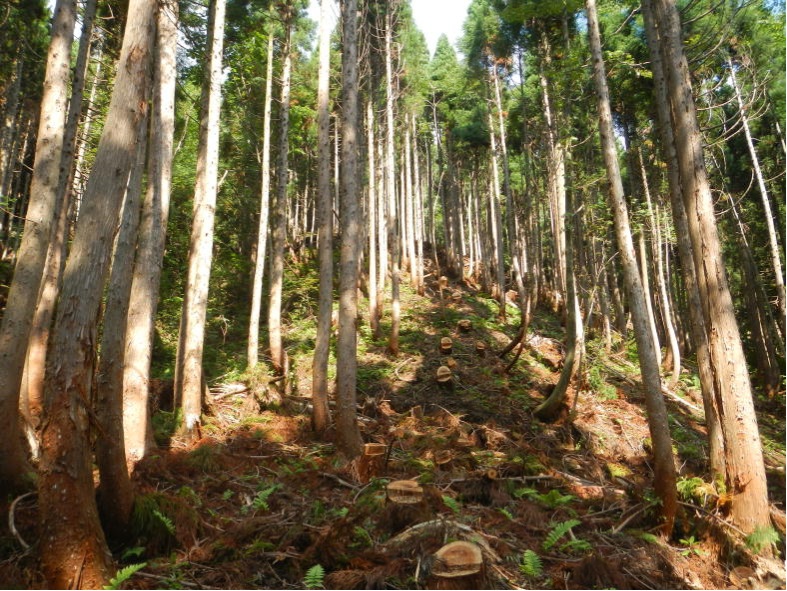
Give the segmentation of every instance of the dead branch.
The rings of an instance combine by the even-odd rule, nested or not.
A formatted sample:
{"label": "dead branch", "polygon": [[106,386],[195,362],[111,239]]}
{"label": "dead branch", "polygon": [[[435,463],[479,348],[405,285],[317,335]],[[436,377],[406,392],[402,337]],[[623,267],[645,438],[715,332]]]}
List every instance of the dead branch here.
{"label": "dead branch", "polygon": [[9,529],[19,542],[26,552],[30,547],[22,537],[15,525],[15,510],[18,503],[28,497],[35,495],[35,492],[28,492],[16,498],[11,504],[9,511],[8,521]]}

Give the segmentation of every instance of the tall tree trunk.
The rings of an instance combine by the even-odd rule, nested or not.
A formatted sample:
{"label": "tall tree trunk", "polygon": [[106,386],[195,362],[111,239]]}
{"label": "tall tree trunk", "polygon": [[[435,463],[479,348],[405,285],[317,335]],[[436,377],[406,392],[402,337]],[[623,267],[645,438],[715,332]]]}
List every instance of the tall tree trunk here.
{"label": "tall tree trunk", "polygon": [[705,167],[701,133],[697,119],[688,65],[683,49],[678,11],[673,0],[644,0],[643,5],[652,6],[663,61],[668,94],[671,105],[672,123],[681,183],[699,288],[708,334],[710,361],[717,387],[715,391],[720,398],[720,414],[724,436],[728,491],[732,494],[731,515],[736,525],[747,534],[770,523],[767,486],[762,450],[754,407],[752,390],[723,260],[710,187]]}
{"label": "tall tree trunk", "polygon": [[374,338],[379,338],[379,330],[378,269],[378,237],[380,228],[378,221],[378,207],[377,174],[375,159],[375,146],[374,123],[373,103],[370,98],[367,102],[366,124],[367,128],[368,183],[368,190],[369,210],[368,214],[369,266],[369,323]]}
{"label": "tall tree trunk", "polygon": [[286,8],[284,37],[281,50],[283,63],[281,81],[280,116],[277,174],[277,186],[275,202],[272,212],[270,273],[268,323],[270,353],[275,372],[286,377],[287,369],[287,355],[282,342],[281,317],[287,214],[287,193],[289,177],[289,166],[288,162],[289,150],[289,117],[291,86],[291,74],[292,62],[291,49],[292,7],[288,4]]}
{"label": "tall tree trunk", "polygon": [[[265,92],[263,122],[263,142],[261,158],[261,193],[255,264],[253,282],[247,353],[247,365],[251,369],[257,365],[259,358],[259,324],[262,300],[264,270],[266,263],[266,247],[267,243],[270,209],[270,149],[273,61],[274,35],[269,31],[267,54]],[[330,151],[328,158],[330,160]]]}
{"label": "tall tree trunk", "polygon": [[38,429],[43,400],[46,354],[62,271],[66,254],[69,211],[71,206],[76,142],[90,51],[96,5],[96,0],[89,0],[85,5],[82,22],[82,29],[64,134],[62,159],[55,208],[56,218],[50,243],[41,288],[31,331],[21,395],[27,399],[28,419],[31,428]]}
{"label": "tall tree trunk", "polygon": [[123,414],[126,460],[129,470],[155,446],[148,401],[156,316],[170,202],[175,117],[176,62],[178,7],[176,0],[167,0],[160,4],[157,16],[157,57],[154,68],[153,109],[148,156],[148,186],[141,216],[128,313],[123,377],[124,399]]}
{"label": "tall tree trunk", "polygon": [[[331,185],[330,98],[330,30],[331,0],[321,0],[321,9],[319,29],[319,67],[317,107],[318,111],[318,210],[319,228],[318,232],[319,252],[319,306],[313,364],[312,402],[313,406],[312,423],[316,432],[321,433],[329,426],[330,414],[328,406],[328,364],[333,302],[333,215],[331,205]],[[370,154],[373,148],[370,144]]]}
{"label": "tall tree trunk", "polygon": [[702,393],[706,424],[708,433],[710,466],[714,478],[725,478],[726,472],[723,435],[720,420],[720,395],[716,393],[717,384],[713,376],[711,365],[707,331],[697,284],[698,275],[695,269],[685,207],[683,201],[674,138],[670,121],[669,105],[662,61],[650,4],[643,2],[643,14],[653,73],[655,100],[660,122],[659,128],[667,169],[670,192],[670,199],[683,279],[686,289],[690,330],[695,352]]}
{"label": "tall tree trunk", "polygon": [[52,28],[52,38],[48,52],[34,166],[30,191],[31,199],[27,210],[22,242],[17,253],[14,273],[0,328],[0,432],[0,493],[6,493],[30,484],[26,454],[22,444],[19,417],[19,395],[28,342],[43,274],[55,216],[55,208],[59,179],[59,168],[61,163],[70,68],[71,47],[76,16],[76,0],[58,0],[55,6]]}
{"label": "tall tree trunk", "polygon": [[341,224],[340,283],[337,350],[337,370],[336,413],[337,449],[350,460],[361,454],[362,440],[357,421],[356,404],[357,360],[357,288],[361,247],[361,222],[359,210],[358,181],[358,149],[357,138],[358,116],[357,106],[358,88],[357,39],[357,0],[345,0],[342,9],[342,158],[341,181],[342,191],[340,220]]}
{"label": "tall tree trunk", "polygon": [[397,227],[398,223],[396,201],[394,127],[393,63],[393,40],[393,20],[390,11],[394,9],[389,7],[386,17],[385,44],[386,111],[386,129],[385,156],[386,190],[388,205],[388,217],[387,221],[388,235],[388,241],[391,252],[391,330],[388,343],[388,352],[393,356],[397,356],[399,352],[400,306],[400,241],[397,235]]}
{"label": "tall tree trunk", "polygon": [[771,210],[770,201],[760,163],[751,133],[747,111],[735,71],[735,65],[729,57],[727,58],[728,73],[732,82],[739,109],[739,114],[751,160],[761,197],[768,236],[771,255],[771,261],[778,298],[777,304],[782,319],[787,315],[787,298],[781,260],[781,250],[779,246],[774,220],[774,216]]}
{"label": "tall tree trunk", "polygon": [[123,207],[111,265],[99,350],[100,354],[95,381],[94,392],[96,415],[100,427],[96,442],[96,462],[100,476],[97,499],[99,513],[107,538],[120,541],[127,532],[134,501],[134,494],[126,463],[125,442],[123,416],[123,373],[128,314],[133,271],[134,255],[140,219],[140,206],[147,142],[145,142],[148,119],[147,112],[140,125],[136,162],[130,176]]}
{"label": "tall tree trunk", "polygon": [[[670,298],[667,287],[667,280],[665,275],[663,258],[661,254],[661,226],[652,202],[648,181],[641,149],[637,149],[643,189],[646,200],[647,209],[651,230],[651,237],[653,246],[652,251],[655,263],[654,274],[654,280],[656,281],[661,305],[662,317],[662,322],[669,344],[670,357],[672,364],[672,377],[670,381],[670,387],[675,387],[680,379],[681,365],[681,355],[677,336],[671,313]],[[649,289],[645,286],[646,294]],[[668,363],[665,358],[664,363]]]}
{"label": "tall tree trunk", "polygon": [[610,186],[609,196],[632,317],[643,382],[646,392],[646,406],[654,456],[654,489],[661,502],[660,512],[664,521],[662,531],[667,537],[672,533],[677,507],[677,496],[675,467],[671,444],[667,411],[662,393],[659,367],[648,325],[645,297],[638,270],[618,161],[600,35],[595,0],[586,0],[589,40],[592,57],[595,86],[598,98],[599,128],[605,165]]}
{"label": "tall tree trunk", "polygon": [[211,0],[208,27],[208,61],[202,90],[200,132],[198,149],[188,274],[179,339],[176,396],[181,402],[183,410],[183,433],[186,438],[196,438],[199,434],[204,385],[202,364],[213,242],[213,235],[218,187],[219,123],[221,104],[221,87],[223,46],[226,0]]}
{"label": "tall tree trunk", "polygon": [[109,583],[112,562],[99,521],[95,498],[90,440],[92,408],[90,394],[92,388],[98,315],[112,250],[112,239],[139,141],[145,141],[140,135],[140,124],[146,115],[154,28],[157,3],[153,0],[131,0],[119,62],[105,127],[100,140],[92,173],[88,181],[81,212],[63,277],[63,284],[52,336],[51,353],[47,361],[45,389],[45,419],[42,430],[42,451],[38,492],[41,544],[42,569],[50,588],[100,588]]}
{"label": "tall tree trunk", "polygon": [[497,159],[497,143],[495,135],[491,107],[488,113],[488,120],[490,131],[491,173],[490,184],[490,209],[489,216],[490,226],[494,248],[495,272],[497,288],[498,312],[498,319],[503,322],[506,316],[506,296],[502,216],[500,202],[500,183]]}

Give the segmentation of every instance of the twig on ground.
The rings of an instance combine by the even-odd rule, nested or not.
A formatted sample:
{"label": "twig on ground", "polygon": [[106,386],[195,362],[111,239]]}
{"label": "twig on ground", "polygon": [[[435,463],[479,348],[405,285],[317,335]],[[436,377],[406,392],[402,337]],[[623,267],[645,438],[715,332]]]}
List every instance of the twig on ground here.
{"label": "twig on ground", "polygon": [[351,483],[333,474],[325,472],[320,472],[319,474],[324,477],[333,480],[342,486],[344,486],[353,490],[356,490],[360,487]]}
{"label": "twig on ground", "polygon": [[11,504],[9,511],[8,521],[9,529],[23,547],[25,551],[29,551],[30,546],[22,537],[15,525],[15,509],[19,502],[28,497],[35,495],[35,492],[28,492],[16,498]]}
{"label": "twig on ground", "polygon": [[623,530],[629,522],[630,522],[638,515],[647,509],[648,505],[644,503],[640,503],[639,506],[635,506],[635,510],[618,525],[612,531],[613,534],[616,534]]}

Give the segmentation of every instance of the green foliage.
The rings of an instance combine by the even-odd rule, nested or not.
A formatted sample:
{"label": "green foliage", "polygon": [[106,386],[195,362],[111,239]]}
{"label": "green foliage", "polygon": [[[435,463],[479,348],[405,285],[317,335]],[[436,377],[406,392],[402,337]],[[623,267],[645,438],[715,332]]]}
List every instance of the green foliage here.
{"label": "green foliage", "polygon": [[176,531],[175,523],[167,516],[157,509],[153,509],[153,514],[163,525],[170,534],[174,536]]}
{"label": "green foliage", "polygon": [[580,525],[580,520],[572,519],[556,524],[546,537],[542,544],[543,550],[549,550],[565,535],[575,526]]}
{"label": "green foliage", "polygon": [[747,536],[745,539],[746,546],[752,551],[757,554],[762,552],[771,545],[775,545],[780,541],[780,537],[778,533],[772,526],[757,527],[754,532]]}
{"label": "green foliage", "polygon": [[249,505],[245,505],[240,511],[245,514],[252,510],[256,511],[263,510],[269,510],[268,498],[281,486],[277,484],[274,484],[260,490],[259,490]]}
{"label": "green foliage", "polygon": [[686,502],[694,500],[703,503],[709,494],[716,494],[712,486],[706,483],[700,477],[694,477],[690,478],[680,478],[675,485],[679,494]]}
{"label": "green foliage", "polygon": [[574,500],[574,496],[569,494],[563,495],[558,489],[550,489],[548,493],[543,494],[532,488],[525,487],[517,490],[513,493],[515,497],[519,498],[526,496],[530,499],[535,501],[549,509],[554,509],[567,504]]}
{"label": "green foliage", "polygon": [[531,578],[539,578],[543,573],[543,567],[542,562],[537,553],[530,549],[528,549],[523,552],[519,566],[520,572],[525,576]]}
{"label": "green foliage", "polygon": [[324,569],[320,564],[316,564],[308,569],[304,575],[303,584],[306,589],[324,589],[324,579],[325,573]]}
{"label": "green foliage", "polygon": [[687,548],[681,551],[681,556],[688,556],[694,554],[698,556],[702,556],[707,553],[701,549],[696,547],[699,543],[693,535],[686,538],[682,538],[678,541]]}
{"label": "green foliage", "polygon": [[219,457],[219,451],[217,447],[213,445],[201,445],[189,453],[187,457],[187,463],[193,467],[207,473],[216,472],[222,468],[221,460]]}
{"label": "green foliage", "polygon": [[444,504],[452,510],[455,514],[459,514],[461,509],[459,502],[454,499],[454,498],[447,495],[442,495],[442,499]]}
{"label": "green foliage", "polygon": [[114,577],[110,578],[110,584],[104,587],[105,590],[118,590],[124,582],[128,581],[135,573],[147,566],[147,563],[143,563],[133,564],[125,567],[119,570]]}
{"label": "green foliage", "polygon": [[506,508],[499,508],[498,511],[508,519],[508,520],[513,521],[514,518],[512,513],[511,512],[511,511]]}

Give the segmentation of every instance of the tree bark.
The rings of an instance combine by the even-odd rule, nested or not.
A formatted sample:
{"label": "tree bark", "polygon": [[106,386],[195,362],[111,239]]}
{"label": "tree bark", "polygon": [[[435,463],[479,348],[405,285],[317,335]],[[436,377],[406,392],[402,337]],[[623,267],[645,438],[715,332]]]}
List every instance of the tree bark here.
{"label": "tree bark", "polygon": [[654,456],[654,490],[661,501],[662,531],[667,537],[672,533],[677,507],[676,475],[666,407],[662,393],[659,366],[649,328],[644,293],[638,269],[617,156],[606,76],[595,0],[586,0],[589,40],[592,57],[594,78],[598,101],[599,128],[605,165],[610,186],[609,197],[632,317],[646,399],[646,406]]}
{"label": "tree bark", "polygon": [[112,570],[112,562],[99,521],[94,492],[90,432],[94,419],[90,398],[93,380],[97,321],[112,249],[112,239],[139,141],[140,125],[147,111],[147,97],[156,8],[155,0],[131,0],[118,68],[105,128],[100,139],[93,171],[86,187],[81,214],[64,273],[63,285],[52,336],[52,353],[47,361],[45,396],[45,419],[42,430],[42,451],[38,492],[41,544],[42,569],[51,588],[100,588],[107,584]]}
{"label": "tree bark", "polygon": [[[100,426],[96,442],[96,462],[100,476],[97,498],[99,514],[108,539],[119,541],[127,532],[134,501],[134,494],[126,463],[125,442],[123,416],[123,399],[124,395],[123,374],[129,305],[133,272],[134,252],[137,239],[140,217],[140,206],[146,146],[146,141],[138,141],[136,162],[131,172],[124,203],[112,261],[99,349],[100,353],[94,389],[96,418]],[[145,138],[148,118],[147,113],[141,122],[138,137]]]}
{"label": "tree bark", "polygon": [[226,0],[211,0],[208,27],[208,49],[209,53],[201,99],[200,134],[199,139],[187,284],[183,305],[183,317],[179,339],[176,396],[181,402],[183,411],[183,433],[186,438],[196,438],[199,433],[204,385],[202,364],[213,242],[216,203],[218,188],[218,171],[221,93],[222,61]]}
{"label": "tree bark", "polygon": [[[321,0],[321,10],[319,28],[319,66],[317,106],[318,110],[318,193],[319,291],[319,302],[316,337],[312,368],[313,372],[312,402],[313,406],[312,423],[316,432],[321,433],[329,427],[330,415],[328,404],[328,365],[333,302],[333,215],[331,205],[331,158],[329,93],[330,89],[330,38],[331,32],[329,22],[331,7],[329,0]],[[370,144],[370,153],[373,148]]]}
{"label": "tree bark", "polygon": [[284,375],[286,381],[287,363],[287,355],[282,342],[281,317],[287,214],[287,191],[289,182],[289,166],[288,162],[289,148],[289,113],[290,105],[292,60],[291,51],[292,6],[286,6],[284,39],[282,41],[282,58],[283,62],[281,79],[280,120],[278,149],[277,182],[275,202],[272,212],[270,274],[268,321],[268,329],[271,360],[275,371],[278,375]]}
{"label": "tree bark", "polygon": [[[62,157],[55,207],[55,223],[48,251],[41,288],[31,331],[21,392],[26,401],[22,406],[27,409],[28,428],[35,429],[39,427],[43,400],[46,354],[66,252],[69,212],[71,205],[77,132],[82,106],[96,5],[96,0],[89,0],[85,5],[82,22],[82,29],[64,134]],[[33,456],[37,457],[37,450],[33,449]]]}
{"label": "tree bark", "polygon": [[259,359],[259,324],[262,300],[264,270],[266,263],[266,251],[270,212],[270,150],[273,60],[274,37],[269,31],[267,54],[265,92],[263,122],[263,142],[261,158],[261,187],[260,214],[258,226],[257,245],[252,293],[247,353],[247,362],[249,370],[255,368]]}
{"label": "tree bark", "polygon": [[683,202],[674,138],[670,121],[669,105],[662,61],[650,4],[643,3],[643,14],[653,73],[655,100],[660,122],[659,129],[667,167],[670,199],[683,279],[686,289],[690,329],[696,357],[708,433],[710,466],[712,475],[724,479],[726,474],[723,437],[720,419],[720,397],[715,392],[717,385],[714,379],[709,356],[708,336],[698,288],[685,208]]}
{"label": "tree bark", "polygon": [[345,0],[342,10],[342,128],[341,211],[340,294],[338,324],[336,413],[337,449],[350,460],[361,454],[362,440],[357,421],[356,406],[357,356],[357,287],[361,246],[361,221],[359,212],[357,150],[357,138],[358,116],[357,107],[358,85],[357,42],[357,0]]}
{"label": "tree bark", "polygon": [[149,387],[155,329],[155,323],[170,203],[175,115],[176,62],[178,7],[176,0],[167,0],[160,4],[157,19],[157,57],[154,67],[153,107],[148,158],[148,186],[141,216],[136,255],[131,286],[123,372],[123,415],[126,461],[129,470],[155,446],[149,408]]}
{"label": "tree bark", "polygon": [[21,436],[19,417],[19,396],[28,342],[45,265],[47,252],[55,216],[55,208],[63,143],[72,40],[76,17],[76,0],[58,0],[55,6],[52,29],[52,37],[48,53],[36,146],[35,162],[30,190],[31,199],[27,210],[22,241],[16,257],[16,264],[0,329],[0,429],[3,434],[0,438],[0,493],[4,494],[30,485],[28,464]]}
{"label": "tree bark", "polygon": [[679,15],[674,0],[644,0],[642,4],[652,7],[664,66],[667,92],[670,101],[677,159],[695,266],[708,336],[710,360],[715,382],[725,446],[728,491],[731,495],[731,516],[737,526],[747,534],[770,524],[767,487],[762,450],[753,402],[753,394],[723,259],[713,206],[713,200],[705,167],[701,132],[698,124],[687,60],[683,51]]}
{"label": "tree bark", "polygon": [[391,331],[388,342],[388,352],[393,356],[397,356],[399,352],[400,306],[400,242],[397,232],[398,219],[396,201],[394,130],[394,108],[392,60],[393,19],[390,11],[394,9],[390,6],[386,15],[385,46],[386,108],[386,129],[385,158],[386,190],[388,205],[387,219],[388,239],[388,244],[391,250],[390,258],[391,266]]}

